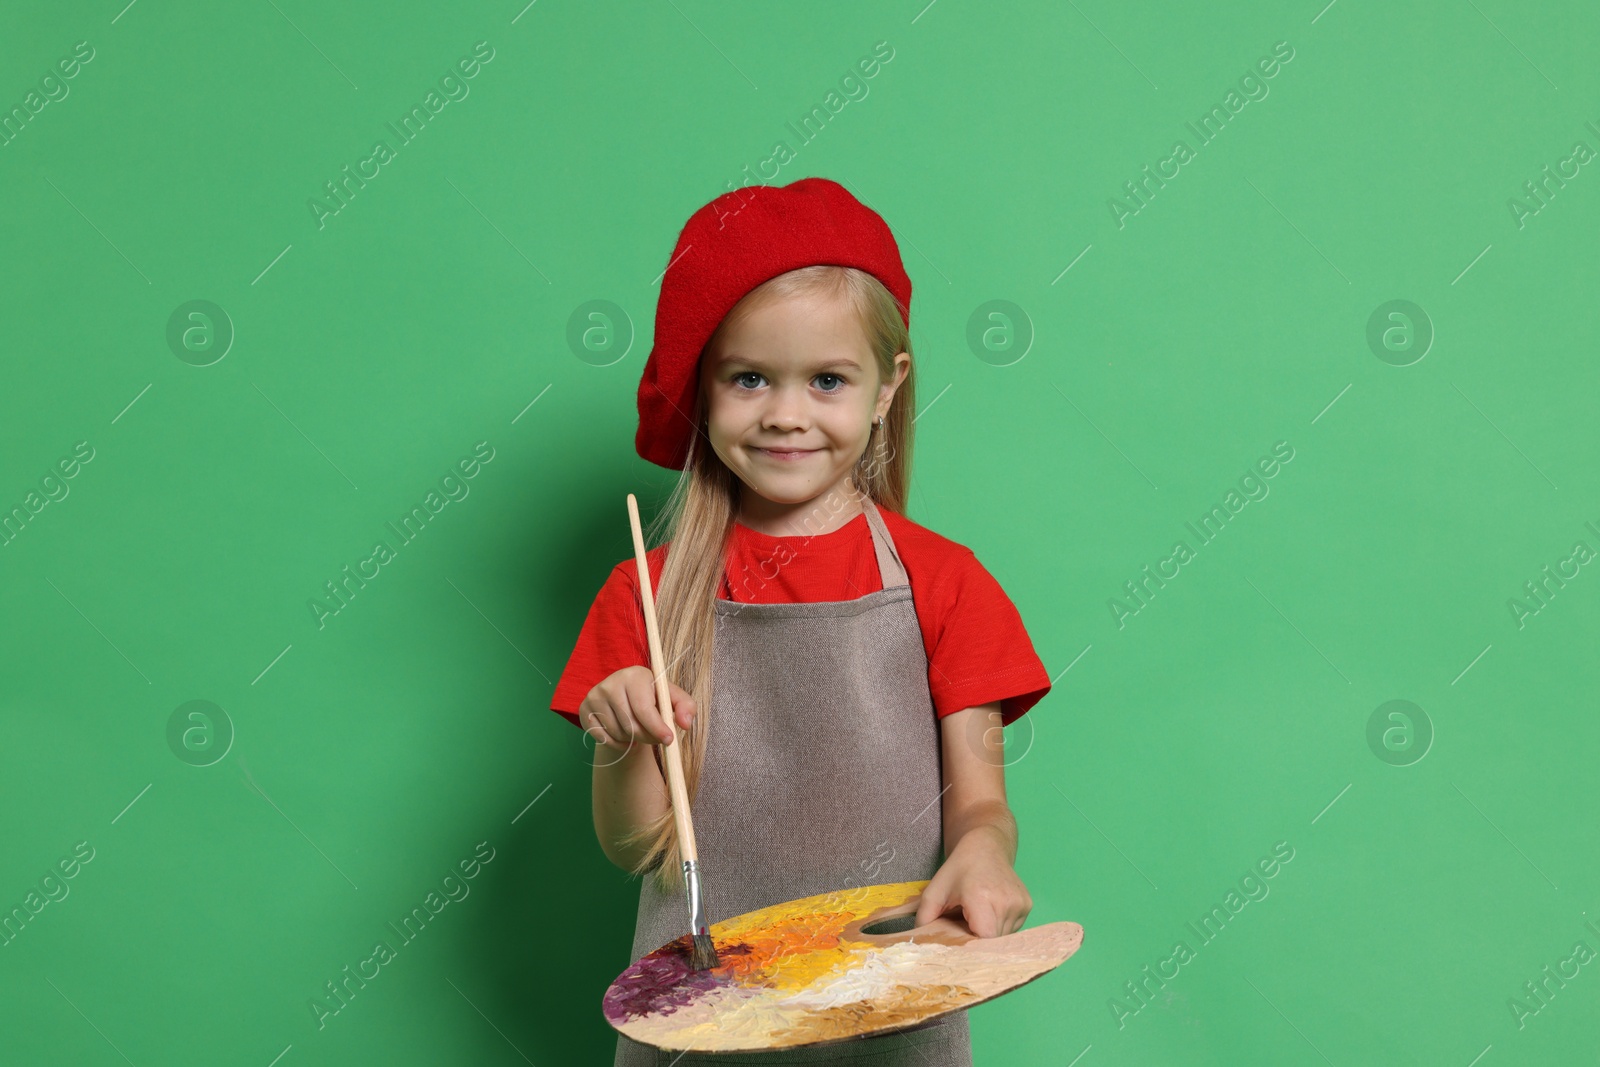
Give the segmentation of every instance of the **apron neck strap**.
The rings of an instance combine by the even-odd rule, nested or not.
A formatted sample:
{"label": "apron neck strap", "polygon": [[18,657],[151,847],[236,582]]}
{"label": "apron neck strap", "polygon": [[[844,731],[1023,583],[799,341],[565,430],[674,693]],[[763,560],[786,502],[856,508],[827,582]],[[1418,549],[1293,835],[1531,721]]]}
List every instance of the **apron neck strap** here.
{"label": "apron neck strap", "polygon": [[874,544],[883,589],[909,585],[905,570],[900,560],[892,538],[878,509],[870,497],[863,496],[862,503]]}

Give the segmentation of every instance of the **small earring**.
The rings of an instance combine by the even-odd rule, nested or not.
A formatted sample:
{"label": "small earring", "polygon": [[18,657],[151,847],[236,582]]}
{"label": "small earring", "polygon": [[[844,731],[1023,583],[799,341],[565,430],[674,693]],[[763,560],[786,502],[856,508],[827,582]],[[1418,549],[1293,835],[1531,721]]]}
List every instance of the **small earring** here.
{"label": "small earring", "polygon": [[879,429],[883,426],[884,420],[883,416],[877,416],[876,425]]}

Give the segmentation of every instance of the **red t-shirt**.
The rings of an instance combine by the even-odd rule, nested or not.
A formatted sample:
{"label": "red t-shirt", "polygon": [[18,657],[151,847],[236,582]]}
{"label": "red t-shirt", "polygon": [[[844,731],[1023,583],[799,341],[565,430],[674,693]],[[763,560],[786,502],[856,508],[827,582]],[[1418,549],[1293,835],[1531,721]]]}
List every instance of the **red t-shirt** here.
{"label": "red t-shirt", "polygon": [[[1047,694],[1052,684],[1012,601],[971,550],[878,505],[907,574],[929,664],[929,685],[937,716],[1000,700],[1003,723],[1009,724]],[[863,512],[829,534],[776,537],[734,523],[720,598],[749,603],[793,603],[857,599],[883,588],[868,521]],[[552,709],[578,726],[577,709],[592,687],[620,668],[650,664],[635,559],[629,558],[614,566],[592,604],[552,698]],[[668,545],[646,552],[653,590],[658,590]]]}

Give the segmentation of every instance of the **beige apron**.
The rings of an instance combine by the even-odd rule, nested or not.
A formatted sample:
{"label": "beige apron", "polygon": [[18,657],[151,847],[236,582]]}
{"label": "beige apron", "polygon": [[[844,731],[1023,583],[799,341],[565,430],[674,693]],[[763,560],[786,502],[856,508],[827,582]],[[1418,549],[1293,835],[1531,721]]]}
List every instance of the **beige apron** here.
{"label": "beige apron", "polygon": [[[932,878],[942,859],[941,770],[938,723],[928,684],[928,662],[907,576],[882,517],[870,499],[863,500],[884,588],[847,601],[756,604],[717,599],[710,726],[703,775],[692,807],[707,918],[712,924],[763,907],[838,889]],[[694,1067],[844,1063],[865,1067],[971,1067],[967,1016],[963,1010],[911,1031],[806,1049],[757,1053],[681,1054],[651,1048],[619,1034],[615,1067]],[[631,962],[687,932],[688,914],[684,891],[662,894],[648,877],[641,888]]]}

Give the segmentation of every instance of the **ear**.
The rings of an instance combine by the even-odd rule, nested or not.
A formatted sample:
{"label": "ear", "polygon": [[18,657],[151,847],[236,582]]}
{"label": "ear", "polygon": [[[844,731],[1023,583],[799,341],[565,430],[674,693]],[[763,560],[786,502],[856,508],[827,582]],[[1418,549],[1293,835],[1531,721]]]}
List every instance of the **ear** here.
{"label": "ear", "polygon": [[880,385],[879,397],[876,414],[886,416],[888,408],[896,391],[909,372],[910,366],[910,357],[908,353],[902,352],[895,355],[895,367],[894,374],[891,380]]}

